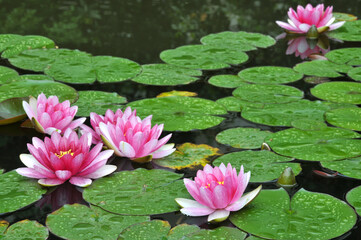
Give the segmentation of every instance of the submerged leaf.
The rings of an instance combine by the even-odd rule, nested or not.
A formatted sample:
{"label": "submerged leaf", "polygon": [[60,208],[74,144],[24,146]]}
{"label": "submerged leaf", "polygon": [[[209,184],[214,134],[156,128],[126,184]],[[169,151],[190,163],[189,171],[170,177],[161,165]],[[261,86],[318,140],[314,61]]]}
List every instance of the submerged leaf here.
{"label": "submerged leaf", "polygon": [[25,100],[25,98],[11,98],[0,102],[0,125],[4,125],[13,123],[21,120],[25,118],[26,115],[21,102]]}

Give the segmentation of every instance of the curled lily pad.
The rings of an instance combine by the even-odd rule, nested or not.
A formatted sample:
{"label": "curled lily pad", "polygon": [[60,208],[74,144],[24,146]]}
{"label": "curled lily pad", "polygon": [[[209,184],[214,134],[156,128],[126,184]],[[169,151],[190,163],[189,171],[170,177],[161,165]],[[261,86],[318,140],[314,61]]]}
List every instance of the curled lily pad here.
{"label": "curled lily pad", "polygon": [[47,228],[35,221],[25,220],[13,224],[9,227],[8,228],[5,233],[2,237],[1,239],[4,240],[10,240],[14,239],[21,240],[27,240],[31,239],[36,240],[46,240],[48,237],[49,233]]}
{"label": "curled lily pad", "polygon": [[224,120],[222,117],[214,116],[212,115],[227,114],[226,110],[220,105],[210,100],[199,98],[193,98],[177,96],[172,97],[168,97],[144,99],[129,103],[127,106],[131,106],[132,108],[136,109],[141,118],[145,117],[149,115],[153,115],[152,121],[159,124],[164,123],[164,129],[168,131],[188,131],[194,129],[204,129],[218,125]]}
{"label": "curled lily pad", "polygon": [[316,130],[306,131],[293,128],[280,131],[272,134],[266,137],[265,141],[272,149],[274,151],[279,154],[304,160],[322,161],[326,161],[342,159],[359,156],[361,155],[361,141],[355,138],[360,138],[361,135],[350,130],[328,127],[320,130]]}
{"label": "curled lily pad", "polygon": [[358,215],[361,215],[361,202],[360,198],[361,194],[361,186],[354,188],[349,191],[346,196],[347,201],[354,207]]}
{"label": "curled lily pad", "polygon": [[179,91],[173,90],[169,92],[164,92],[157,95],[156,97],[158,98],[162,97],[179,96],[183,96],[190,97],[197,96],[198,94],[194,92],[183,91]]}
{"label": "curled lily pad", "polygon": [[1,102],[0,103],[0,125],[4,125],[13,123],[21,120],[25,118],[26,115],[23,108],[22,103],[25,99],[23,98],[11,98],[13,99],[8,99]]}
{"label": "curled lily pad", "polygon": [[78,204],[71,205],[66,205],[47,216],[46,224],[50,231],[54,234],[65,239],[74,240],[86,240],[100,238],[98,239],[109,240],[116,239],[120,231],[133,224],[149,220],[149,216],[127,216],[117,215],[107,212],[96,207],[90,207]]}
{"label": "curled lily pad", "polygon": [[331,61],[338,64],[345,64],[353,66],[357,65],[361,65],[361,48],[343,48],[339,49],[333,50],[329,52],[324,56],[326,57]]}
{"label": "curled lily pad", "polygon": [[2,66],[0,66],[0,85],[3,84],[9,83],[15,81],[17,81],[19,78],[19,74],[14,70],[13,69]]}
{"label": "curled lily pad", "polygon": [[35,180],[24,177],[20,175],[14,171],[11,171],[0,175],[0,214],[5,213],[12,212],[29,205],[38,200],[39,200],[46,191]]}
{"label": "curled lily pad", "polygon": [[160,214],[179,210],[179,207],[174,200],[175,198],[180,197],[190,198],[182,180],[178,180],[182,175],[163,170],[154,170],[137,169],[133,171],[124,171],[113,174],[112,176],[100,179],[95,182],[89,187],[85,189],[83,195],[85,200],[102,208],[113,213],[139,215]]}
{"label": "curled lily pad", "polygon": [[239,170],[242,164],[244,167],[246,172],[250,171],[251,175],[250,182],[261,182],[270,181],[279,177],[283,170],[288,167],[292,167],[296,174],[300,172],[302,167],[297,163],[288,163],[293,159],[286,157],[278,155],[272,152],[265,150],[260,151],[247,151],[235,152],[224,155],[216,159],[213,163],[213,165],[217,166],[223,163],[226,165],[230,162],[232,166]]}
{"label": "curled lily pad", "polygon": [[354,68],[352,69],[347,73],[350,78],[352,78],[352,79],[357,81],[361,81],[361,67],[356,67],[358,68]]}
{"label": "curled lily pad", "polygon": [[347,13],[333,12],[333,16],[335,17],[337,21],[353,21],[357,20],[357,16],[350,14]]}
{"label": "curled lily pad", "polygon": [[136,77],[131,80],[140,83],[151,85],[164,85],[168,86],[188,84],[197,80],[197,77],[202,75],[202,72],[198,70],[183,68],[184,67],[175,66],[167,64],[150,64],[146,65],[142,65],[142,72]]}
{"label": "curled lily pad", "polygon": [[338,103],[342,103],[361,104],[361,83],[351,82],[328,82],[326,83],[320,84],[311,89],[311,94],[318,98],[329,101]]}
{"label": "curled lily pad", "polygon": [[357,21],[346,22],[342,27],[334,31],[333,31],[328,34],[330,37],[346,41],[361,41],[361,20],[357,20]]}
{"label": "curled lily pad", "polygon": [[252,149],[260,148],[266,136],[267,136],[272,133],[268,131],[261,131],[260,129],[256,128],[232,128],[223,131],[218,134],[217,133],[216,140],[219,142],[223,144],[229,145],[235,148]]}
{"label": "curled lily pad", "polygon": [[348,129],[354,130],[361,131],[361,109],[359,108],[341,108],[339,109],[334,109],[327,112],[325,116],[327,121],[328,122],[333,125],[336,126]]}
{"label": "curled lily pad", "polygon": [[200,69],[209,70],[225,68],[230,67],[230,65],[235,65],[243,63],[248,60],[248,55],[241,51],[236,51],[233,49],[204,45],[185,45],[187,46],[182,46],[175,49],[166,50],[160,53],[160,57],[163,61],[169,64],[190,68],[195,69]]}
{"label": "curled lily pad", "polygon": [[247,106],[252,107],[260,107],[260,108],[264,106],[265,105],[261,103],[257,103],[249,102],[233,96],[229,96],[231,97],[227,97],[219,99],[216,102],[219,104],[223,105],[227,110],[228,111],[241,112],[242,109]]}
{"label": "curled lily pad", "polygon": [[330,239],[341,235],[350,230],[356,222],[356,215],[352,208],[342,201],[326,194],[310,192],[302,189],[295,194],[291,202],[292,210],[290,210],[289,197],[287,193],[282,189],[277,190],[263,190],[250,204],[240,211],[230,216],[231,222],[244,231],[248,232],[257,236],[269,239],[298,239],[302,240],[307,239]]}
{"label": "curled lily pad", "polygon": [[241,79],[247,82],[253,83],[270,84],[280,84],[292,82],[299,80],[303,77],[303,74],[297,72],[290,68],[285,67],[267,66],[263,66],[259,67],[254,67],[245,69],[239,72],[238,75]]}
{"label": "curled lily pad", "polygon": [[323,167],[327,168],[349,177],[361,179],[361,157],[356,157],[358,158],[353,158],[335,161],[323,161],[321,162]]}
{"label": "curled lily pad", "polygon": [[244,83],[244,81],[236,75],[215,75],[217,76],[213,76],[207,81],[211,84],[218,87],[229,88],[234,88],[238,87],[241,83]]}
{"label": "curled lily pad", "polygon": [[339,73],[347,73],[352,67],[348,65],[335,63],[325,60],[315,60],[313,61],[300,63],[295,66],[294,69],[296,71],[302,73],[306,75],[322,77],[326,77],[333,78],[343,76]]}
{"label": "curled lily pad", "polygon": [[198,145],[190,143],[185,143],[177,147],[177,150],[172,154],[164,158],[158,159],[153,160],[156,164],[161,166],[175,169],[179,170],[185,168],[189,168],[200,165],[204,166],[208,163],[211,156],[220,155],[220,152],[218,148],[214,148],[208,145],[204,144],[200,144]]}

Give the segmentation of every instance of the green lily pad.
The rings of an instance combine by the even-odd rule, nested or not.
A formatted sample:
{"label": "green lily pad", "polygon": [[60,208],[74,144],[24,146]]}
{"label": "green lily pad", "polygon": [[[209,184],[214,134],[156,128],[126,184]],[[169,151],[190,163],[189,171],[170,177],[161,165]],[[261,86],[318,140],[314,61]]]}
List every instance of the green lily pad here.
{"label": "green lily pad", "polygon": [[13,224],[7,229],[5,233],[1,238],[3,240],[14,240],[12,239],[21,240],[30,240],[28,239],[36,240],[46,240],[48,237],[49,233],[47,228],[35,221],[25,220]]}
{"label": "green lily pad", "polygon": [[78,106],[77,116],[89,116],[91,111],[101,115],[104,115],[107,109],[111,109],[111,110],[115,111],[119,108],[123,108],[120,104],[126,103],[126,98],[121,96],[114,92],[112,93],[108,92],[96,91],[78,91],[79,97],[77,101],[74,105]]}
{"label": "green lily pad", "polygon": [[328,59],[328,60],[338,64],[345,64],[353,66],[360,65],[361,65],[361,48],[342,48],[340,49],[332,50],[325,55]]}
{"label": "green lily pad", "polygon": [[267,136],[272,133],[268,131],[261,131],[261,129],[255,128],[243,128],[239,127],[241,128],[233,128],[225,130],[216,135],[216,139],[218,142],[227,145],[229,145],[235,148],[250,149],[255,149],[260,148],[266,136]]}
{"label": "green lily pad", "polygon": [[252,234],[265,238],[294,240],[299,239],[330,239],[339,236],[348,231],[353,227],[356,222],[356,215],[352,208],[342,201],[326,194],[310,192],[302,189],[295,194],[292,200],[292,211],[289,210],[289,195],[282,189],[277,190],[264,190],[248,205],[240,211],[230,216],[231,222],[241,229]]}
{"label": "green lily pad", "polygon": [[267,66],[263,66],[259,67],[254,67],[245,69],[239,72],[238,75],[241,79],[247,82],[253,83],[270,84],[280,84],[292,82],[302,79],[303,75],[303,74],[297,72],[290,68],[285,67]]}
{"label": "green lily pad", "polygon": [[307,75],[321,77],[326,77],[333,78],[343,76],[339,73],[347,73],[352,67],[348,65],[341,64],[337,64],[326,60],[315,60],[313,61],[305,62],[297,64],[294,68],[294,70],[300,73]]}
{"label": "green lily pad", "polygon": [[31,179],[24,177],[20,175],[14,171],[11,171],[0,175],[0,203],[1,201],[0,210],[0,214],[5,213],[12,212],[29,205],[38,200],[39,200],[46,191],[38,184],[36,180]]}
{"label": "green lily pad", "polygon": [[285,168],[291,167],[296,175],[301,171],[301,166],[297,163],[288,163],[293,159],[275,154],[275,153],[266,150],[258,151],[253,151],[249,150],[247,151],[235,152],[224,155],[216,159],[213,163],[213,165],[218,166],[223,162],[226,166],[228,162],[229,163],[238,170],[240,169],[241,165],[243,165],[246,172],[250,171],[251,175],[250,182],[263,182],[270,181],[279,177]]}
{"label": "green lily pad", "polygon": [[346,200],[354,207],[358,215],[361,215],[361,200],[360,195],[361,197],[361,186],[354,188],[348,192],[346,196]]}
{"label": "green lily pad", "polygon": [[361,156],[356,158],[347,159],[335,161],[323,161],[321,162],[323,167],[336,171],[346,176],[354,178],[358,178],[361,179]]}
{"label": "green lily pad", "polygon": [[78,204],[74,204],[72,205],[65,205],[58,210],[48,215],[46,222],[47,226],[52,233],[62,238],[72,240],[80,240],[97,239],[109,240],[116,239],[120,231],[133,224],[150,220],[148,216],[129,216],[117,215],[107,212],[96,207],[90,207]]}
{"label": "green lily pad", "polygon": [[85,200],[102,208],[108,211],[120,214],[145,215],[166,213],[179,210],[179,205],[173,200],[178,197],[190,198],[182,180],[178,180],[182,175],[163,170],[152,169],[154,170],[137,169],[133,171],[126,171],[118,172],[109,177],[103,178],[96,181],[89,187],[84,190],[83,195]]}
{"label": "green lily pad", "polygon": [[24,75],[20,75],[20,79],[23,80],[41,80],[54,81],[52,80],[54,79],[49,76],[41,74],[28,74]]}
{"label": "green lily pad", "polygon": [[329,33],[328,35],[333,38],[335,38],[346,41],[361,41],[361,20],[357,20],[357,21],[346,22],[342,27],[336,30]]}
{"label": "green lily pad", "polygon": [[1,102],[0,103],[0,125],[4,125],[13,123],[21,120],[25,118],[26,115],[22,105],[23,98],[11,98],[13,99],[8,99]]}
{"label": "green lily pad", "polygon": [[242,109],[247,106],[250,107],[260,107],[260,108],[264,106],[265,105],[261,103],[257,103],[249,102],[233,96],[229,96],[229,97],[222,98],[217,100],[216,103],[223,105],[227,110],[228,111],[241,112]]}
{"label": "green lily pad", "polygon": [[357,16],[350,14],[347,13],[333,12],[333,16],[335,17],[336,21],[353,21],[357,20]]}
{"label": "green lily pad", "polygon": [[321,161],[325,161],[336,160],[354,157],[361,155],[361,141],[354,138],[360,138],[361,135],[350,130],[328,127],[315,131],[306,131],[293,128],[280,131],[272,134],[266,137],[265,141],[272,149],[274,151],[279,154],[304,160]]}
{"label": "green lily pad", "polygon": [[1,234],[3,234],[7,228],[8,228],[9,224],[8,222],[4,220],[0,220],[0,232],[0,236],[3,236]]}
{"label": "green lily pad", "polygon": [[356,81],[361,81],[361,67],[356,67],[358,68],[354,68],[352,69],[347,73],[349,77]]}
{"label": "green lily pad", "polygon": [[5,50],[7,47],[11,45],[11,42],[14,42],[22,38],[23,36],[16,34],[0,34],[0,50],[1,52]]}
{"label": "green lily pad", "polygon": [[291,126],[295,128],[297,128],[303,130],[320,130],[328,126],[327,125],[325,122],[324,122],[311,119],[297,119],[299,120],[294,120],[291,122]]}
{"label": "green lily pad", "polygon": [[200,165],[204,166],[210,163],[209,158],[216,155],[220,155],[220,151],[218,148],[214,148],[208,145],[204,144],[200,144],[198,145],[190,143],[185,143],[177,147],[177,150],[172,154],[164,158],[158,159],[153,160],[154,163],[161,166],[179,170],[185,168],[189,168]]}
{"label": "green lily pad", "polygon": [[335,126],[337,126],[343,128],[354,130],[361,131],[361,109],[359,108],[339,108],[341,109],[336,109],[326,112],[326,121]]}
{"label": "green lily pad", "polygon": [[236,75],[215,75],[217,76],[213,76],[207,81],[211,84],[218,87],[229,88],[235,88],[239,86],[240,86],[240,84],[244,83],[244,81]]}
{"label": "green lily pad", "polygon": [[326,83],[320,84],[311,89],[311,94],[318,98],[329,101],[338,103],[342,103],[361,104],[361,83],[351,82],[328,82]]}
{"label": "green lily pad", "polygon": [[153,115],[152,122],[159,124],[164,123],[164,129],[168,131],[188,131],[194,129],[206,129],[218,125],[224,120],[222,117],[214,116],[212,115],[227,114],[226,110],[220,105],[210,100],[199,98],[193,98],[187,97],[175,96],[171,97],[153,98],[140,100],[129,103],[127,106],[131,106],[133,109],[137,109],[137,114],[142,118],[143,118],[149,115]]}
{"label": "green lily pad", "polygon": [[197,96],[198,94],[194,92],[183,91],[179,91],[173,90],[169,92],[164,92],[157,95],[156,97],[158,98],[163,97],[180,96],[190,97]]}
{"label": "green lily pad", "polygon": [[201,38],[201,43],[207,45],[221,46],[226,48],[230,48],[243,51],[255,50],[257,47],[262,48],[266,48],[275,44],[277,42],[272,37],[258,33],[254,33],[239,31],[241,32],[234,32],[226,31],[224,32],[210,34]]}
{"label": "green lily pad", "polygon": [[324,122],[324,113],[331,107],[318,101],[301,100],[301,101],[287,103],[277,104],[266,104],[262,107],[257,108],[254,106],[250,107],[246,106],[241,113],[242,117],[250,121],[262,124],[273,126],[292,126],[292,122],[297,119],[297,120],[301,120],[305,119]]}
{"label": "green lily pad", "polygon": [[75,89],[67,85],[52,81],[43,80],[39,81],[33,80],[22,80],[24,81],[13,82],[9,84],[5,84],[0,86],[0,102],[10,98],[23,97],[27,97],[32,96],[36,97],[43,92],[46,96],[55,95],[59,97],[59,101],[70,100],[70,102],[74,102],[78,97],[78,95]]}
{"label": "green lily pad", "polygon": [[260,103],[282,103],[298,101],[303,98],[303,92],[300,90],[294,87],[282,85],[267,85],[255,84],[241,83],[238,88],[234,90],[232,94],[236,97],[246,101]]}
{"label": "green lily pad", "polygon": [[121,232],[118,238],[118,240],[123,240],[144,239],[149,239],[153,240],[160,239],[167,239],[167,235],[169,231],[171,228],[170,224],[166,221],[158,220],[154,220],[137,224],[136,224],[126,229]]}
{"label": "green lily pad", "polygon": [[188,84],[199,79],[197,77],[202,76],[202,72],[198,70],[184,68],[182,67],[165,64],[148,64],[146,65],[142,65],[142,70],[141,74],[131,80],[140,83],[150,85],[171,86]]}
{"label": "green lily pad", "polygon": [[163,61],[169,64],[195,69],[211,70],[225,68],[246,62],[248,59],[248,55],[241,51],[236,51],[233,49],[205,45],[185,45],[187,46],[182,46],[175,49],[166,50],[160,53],[160,57]]}
{"label": "green lily pad", "polygon": [[203,229],[197,232],[186,235],[183,239],[188,240],[210,240],[210,239],[214,240],[218,240],[239,239],[244,239],[247,235],[247,233],[243,232],[236,228],[222,226],[212,230],[207,230]]}
{"label": "green lily pad", "polygon": [[2,66],[0,66],[0,85],[3,84],[9,83],[15,81],[17,81],[19,78],[19,74],[14,70],[13,69]]}
{"label": "green lily pad", "polygon": [[195,233],[200,231],[200,228],[196,225],[181,224],[172,228],[169,232],[167,236],[167,239],[169,240],[173,240],[186,239],[186,237],[185,236],[194,234]]}

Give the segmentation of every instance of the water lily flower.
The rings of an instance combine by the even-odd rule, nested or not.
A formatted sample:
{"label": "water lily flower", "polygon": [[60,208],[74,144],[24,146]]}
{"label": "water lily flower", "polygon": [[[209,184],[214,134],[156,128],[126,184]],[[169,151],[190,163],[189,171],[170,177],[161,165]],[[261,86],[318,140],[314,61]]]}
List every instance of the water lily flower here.
{"label": "water lily flower", "polygon": [[184,183],[189,193],[195,200],[180,198],[175,199],[178,204],[182,207],[181,212],[186,215],[193,216],[204,216],[208,215],[208,222],[219,222],[227,219],[231,211],[238,211],[255,198],[261,190],[261,184],[259,187],[247,194],[243,195],[250,178],[250,172],[244,173],[243,166],[241,166],[241,169],[238,175],[236,169],[232,167],[230,163],[228,163],[227,168],[223,163],[218,167],[214,167],[214,168],[207,164],[203,170],[198,170],[197,175],[193,181],[189,179],[184,179]]}
{"label": "water lily flower", "polygon": [[150,161],[152,158],[157,159],[169,155],[175,151],[174,144],[166,144],[173,134],[170,134],[160,139],[159,138],[162,132],[164,125],[162,124],[151,127],[151,122],[152,114],[142,120],[136,115],[136,110],[132,111],[130,107],[127,107],[123,113],[119,108],[115,113],[110,110],[107,111],[104,117],[93,113],[91,115],[91,123],[94,131],[90,131],[82,125],[82,129],[86,132],[89,131],[95,137],[101,138],[106,146],[113,150],[117,156],[130,158],[135,161],[141,162]]}
{"label": "water lily flower", "polygon": [[329,44],[323,45],[319,44],[320,40],[314,44],[313,45],[309,44],[310,39],[309,41],[304,35],[300,37],[289,40],[288,45],[289,45],[286,51],[287,56],[288,55],[295,54],[296,57],[301,57],[299,58],[304,59],[310,57],[310,55],[318,55],[320,54],[324,55],[331,50]]}
{"label": "water lily flower", "polygon": [[31,121],[37,131],[51,135],[55,131],[64,133],[67,128],[73,129],[79,127],[87,118],[80,118],[73,121],[73,120],[78,108],[77,106],[70,107],[70,102],[67,100],[59,104],[59,100],[57,96],[51,96],[47,99],[45,95],[42,93],[35,99],[34,97],[30,97],[29,102],[23,101],[23,107],[28,117]]}
{"label": "water lily flower", "polygon": [[112,173],[116,170],[116,166],[110,165],[106,165],[108,158],[112,156],[114,150],[107,150],[100,152],[103,146],[102,142],[98,144],[90,150],[92,140],[91,134],[84,134],[79,138],[76,132],[68,128],[62,137],[56,130],[51,134],[51,138],[45,137],[44,142],[35,136],[32,140],[32,144],[27,145],[28,149],[31,154],[21,154],[20,159],[27,168],[20,168],[16,169],[17,173],[26,177],[39,179],[38,183],[44,186],[52,186],[59,185],[68,180],[72,184],[82,187],[86,187],[92,183],[92,179],[96,179]]}
{"label": "water lily flower", "polygon": [[332,23],[336,20],[332,13],[333,7],[329,5],[324,11],[324,4],[318,4],[315,8],[311,4],[307,4],[305,8],[299,5],[298,5],[297,9],[297,13],[293,8],[289,8],[288,15],[289,18],[287,23],[280,21],[275,22],[281,27],[292,33],[306,34],[312,29],[316,28],[318,33],[321,33],[327,31],[331,31],[336,29],[342,26],[346,21],[341,21],[336,23]]}

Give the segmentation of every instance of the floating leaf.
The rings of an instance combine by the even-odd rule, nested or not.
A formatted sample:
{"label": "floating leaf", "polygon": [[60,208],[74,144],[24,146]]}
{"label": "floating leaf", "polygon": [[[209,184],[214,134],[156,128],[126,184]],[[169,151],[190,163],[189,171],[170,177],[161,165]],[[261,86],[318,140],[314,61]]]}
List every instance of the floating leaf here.
{"label": "floating leaf", "polygon": [[239,239],[244,239],[247,235],[247,233],[243,232],[238,229],[233,227],[228,227],[222,226],[212,230],[207,230],[203,229],[197,232],[190,234],[187,235],[183,238],[181,239],[188,240],[194,239],[201,240],[218,240]]}
{"label": "floating leaf", "polygon": [[0,220],[0,232],[0,236],[3,236],[1,234],[3,234],[7,228],[8,228],[9,224],[8,222],[4,220]]}
{"label": "floating leaf", "polygon": [[359,156],[358,158],[354,158],[341,160],[335,161],[323,161],[321,162],[323,167],[336,171],[346,176],[354,178],[358,178],[361,179],[361,159]]}
{"label": "floating leaf", "polygon": [[233,128],[225,130],[216,135],[216,139],[218,142],[224,144],[229,145],[235,148],[252,149],[260,148],[266,136],[267,136],[272,133],[268,131],[261,131],[260,129],[256,128],[243,128],[239,127],[241,128]]}
{"label": "floating leaf", "polygon": [[351,207],[344,202],[329,195],[320,193],[309,192],[302,189],[295,194],[292,200],[292,210],[289,210],[289,195],[282,189],[277,190],[263,190],[250,204],[240,211],[237,212],[230,217],[231,222],[241,229],[252,234],[265,238],[294,240],[299,239],[330,239],[339,236],[348,231],[353,227],[356,222],[356,215]]}
{"label": "floating leaf", "polygon": [[280,131],[269,135],[265,140],[274,151],[279,154],[305,160],[322,161],[326,161],[342,159],[359,156],[361,155],[361,141],[354,138],[360,138],[361,135],[350,130],[328,127],[315,131],[306,131],[293,128]]}
{"label": "floating leaf", "polygon": [[108,92],[96,91],[78,91],[79,97],[78,101],[74,105],[78,106],[77,116],[89,116],[90,112],[94,112],[101,115],[104,115],[107,109],[111,109],[111,110],[115,111],[119,108],[123,108],[119,104],[126,103],[126,98],[121,96],[114,92],[112,93]]}
{"label": "floating leaf", "polygon": [[89,187],[84,190],[83,195],[85,200],[91,203],[99,206],[107,211],[122,214],[143,215],[158,214],[176,211],[180,209],[174,200],[175,198],[180,197],[188,198],[190,197],[182,181],[178,180],[182,175],[163,170],[152,169],[154,170],[137,169],[133,171],[124,171],[113,174],[112,176],[100,179],[95,182]]}
{"label": "floating leaf", "polygon": [[167,238],[169,240],[173,240],[186,239],[185,235],[186,236],[191,236],[191,235],[200,231],[200,228],[196,225],[181,224],[172,228],[169,232]]}
{"label": "floating leaf", "polygon": [[346,13],[334,12],[333,13],[334,18],[335,16],[336,21],[353,21],[357,20],[357,17],[351,14]]}
{"label": "floating leaf", "polygon": [[349,82],[328,82],[326,83],[320,84],[311,89],[311,94],[318,98],[329,101],[338,103],[342,103],[361,104],[361,83]]}
{"label": "floating leaf", "polygon": [[342,27],[334,31],[333,31],[328,34],[330,37],[346,41],[361,41],[361,20],[357,20],[357,21],[346,22]]}
{"label": "floating leaf", "polygon": [[327,125],[325,122],[324,122],[311,119],[297,119],[299,120],[294,120],[291,122],[291,126],[295,128],[297,128],[303,130],[320,130],[328,126]]}
{"label": "floating leaf", "polygon": [[20,79],[23,80],[42,80],[53,81],[53,79],[49,76],[41,74],[28,74],[26,75],[20,75]]}
{"label": "floating leaf", "polygon": [[11,98],[13,99],[8,99],[1,102],[0,103],[0,125],[4,125],[13,123],[21,120],[25,118],[26,115],[22,105],[23,98]]}
{"label": "floating leaf", "polygon": [[207,81],[211,84],[218,87],[229,88],[235,88],[239,86],[240,86],[240,84],[244,83],[244,81],[236,75],[215,75],[217,76],[213,76]]}
{"label": "floating leaf", "polygon": [[241,112],[241,111],[245,106],[254,107],[260,107],[260,108],[264,106],[264,104],[260,103],[255,103],[249,102],[233,96],[229,96],[231,97],[227,97],[219,99],[216,102],[219,104],[223,105],[227,110],[228,111]]}
{"label": "floating leaf", "polygon": [[19,78],[19,74],[14,70],[13,69],[2,66],[0,66],[0,85],[3,84],[9,83],[15,81],[17,81]]}
{"label": "floating leaf", "polygon": [[326,57],[331,61],[338,64],[346,64],[352,66],[361,65],[361,48],[343,48],[339,49],[333,50],[329,52],[324,56]]}
{"label": "floating leaf", "polygon": [[164,158],[158,159],[153,160],[156,164],[161,166],[175,169],[179,170],[185,168],[190,168],[199,165],[205,166],[206,164],[210,163],[208,158],[216,155],[220,155],[220,152],[218,148],[214,148],[205,144],[200,144],[198,145],[190,143],[185,143],[177,147],[177,150],[172,154]]}
{"label": "floating leaf", "polygon": [[23,36],[15,34],[0,34],[0,51],[4,51],[7,47],[7,46],[11,45],[11,42],[14,42],[22,38]]}
{"label": "floating leaf", "polygon": [[118,240],[122,240],[143,239],[149,239],[151,235],[152,240],[153,239],[167,239],[167,235],[171,227],[169,223],[167,221],[157,220],[154,220],[137,224],[136,224],[122,231],[118,238]]}
{"label": "floating leaf", "polygon": [[197,77],[202,75],[202,72],[198,70],[183,68],[184,67],[175,66],[167,64],[150,64],[146,65],[142,65],[142,70],[141,74],[131,80],[139,83],[151,85],[162,85],[168,86],[181,85],[188,84],[197,80]]}
{"label": "floating leaf", "polygon": [[179,91],[173,90],[169,92],[164,92],[157,95],[156,97],[158,98],[162,97],[179,96],[183,96],[190,97],[197,96],[198,94],[194,92],[183,91]]}
{"label": "floating leaf", "polygon": [[227,31],[223,32],[210,34],[201,38],[201,43],[207,45],[211,45],[219,47],[220,46],[237,50],[245,51],[254,50],[258,47],[262,48],[266,48],[275,44],[277,42],[272,37],[258,33],[254,33],[239,31],[241,32],[234,32]]}
{"label": "floating leaf", "polygon": [[14,240],[12,239],[21,240],[30,240],[28,239],[37,240],[46,240],[48,237],[49,233],[47,228],[35,221],[26,220],[22,220],[24,221],[17,222],[9,227],[1,238],[3,240]]}
{"label": "floating leaf", "polygon": [[22,176],[14,171],[11,171],[0,175],[0,214],[5,213],[12,212],[24,207],[40,199],[42,195],[47,191],[42,188],[36,181]]}
{"label": "floating leaf", "polygon": [[335,126],[353,130],[361,131],[361,109],[359,108],[339,108],[341,109],[336,109],[326,112],[326,121]]}
{"label": "floating leaf", "polygon": [[341,64],[337,64],[326,60],[315,60],[313,61],[305,62],[297,64],[294,68],[295,71],[308,75],[322,77],[326,77],[333,78],[343,76],[339,73],[345,73],[349,71],[352,67],[348,65]]}
{"label": "floating leaf", "polygon": [[352,189],[348,192],[346,196],[346,200],[354,207],[358,215],[361,215],[361,197],[360,199],[361,193],[361,186],[359,186]]}
{"label": "floating leaf", "polygon": [[96,239],[111,240],[116,239],[120,231],[133,224],[149,220],[149,216],[129,216],[117,215],[107,212],[96,207],[90,207],[78,204],[74,204],[72,205],[65,205],[58,210],[48,215],[46,222],[47,226],[52,233],[62,238],[72,240],[81,240]]}
{"label": "floating leaf", "polygon": [[[283,170],[288,167],[292,167],[296,174],[300,172],[302,167],[297,163],[287,163],[293,159],[275,154],[275,153],[266,150],[258,151],[252,151],[248,150],[248,151],[235,152],[224,155],[216,159],[213,163],[213,165],[218,166],[223,162],[226,166],[228,162],[229,163],[238,170],[239,170],[242,164],[244,167],[246,172],[250,171],[251,175],[250,182],[261,182],[270,181],[279,177]],[[279,163],[281,162],[288,162],[286,163]]]}
{"label": "floating leaf", "polygon": [[244,52],[226,48],[204,45],[185,45],[187,46],[182,46],[175,49],[166,50],[160,53],[160,57],[163,61],[169,64],[190,68],[195,69],[200,69],[209,70],[225,68],[230,67],[230,65],[235,65],[243,63],[248,60],[248,56]]}
{"label": "floating leaf", "polygon": [[132,108],[136,109],[141,118],[145,117],[149,115],[153,115],[152,121],[158,124],[164,123],[164,129],[168,131],[188,131],[194,129],[206,129],[220,124],[224,119],[221,117],[211,115],[225,114],[228,112],[220,105],[210,100],[199,98],[193,98],[177,96],[171,97],[153,98],[140,100],[129,103],[127,106],[131,106]]}
{"label": "floating leaf", "polygon": [[350,78],[352,78],[352,79],[357,81],[361,81],[361,67],[356,67],[358,68],[354,68],[352,69],[347,73]]}
{"label": "floating leaf", "polygon": [[253,83],[270,84],[280,84],[292,82],[302,79],[303,75],[303,74],[297,72],[290,68],[285,67],[267,66],[263,66],[259,67],[254,67],[245,69],[239,72],[238,75],[241,79],[247,82]]}
{"label": "floating leaf", "polygon": [[280,85],[267,85],[255,84],[241,83],[238,88],[234,90],[232,94],[236,97],[246,101],[258,103],[284,103],[288,102],[299,101],[303,96],[303,92],[296,88],[290,86]]}

